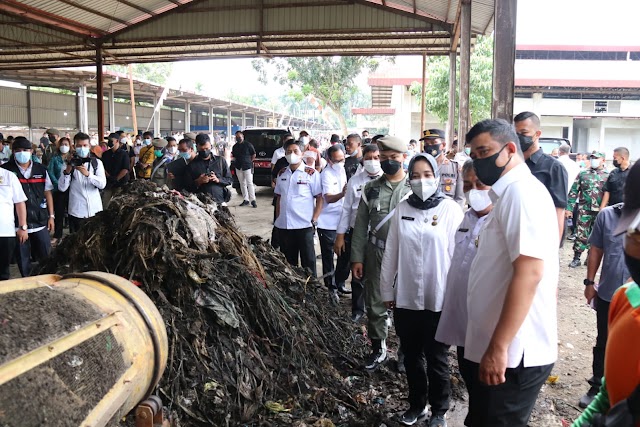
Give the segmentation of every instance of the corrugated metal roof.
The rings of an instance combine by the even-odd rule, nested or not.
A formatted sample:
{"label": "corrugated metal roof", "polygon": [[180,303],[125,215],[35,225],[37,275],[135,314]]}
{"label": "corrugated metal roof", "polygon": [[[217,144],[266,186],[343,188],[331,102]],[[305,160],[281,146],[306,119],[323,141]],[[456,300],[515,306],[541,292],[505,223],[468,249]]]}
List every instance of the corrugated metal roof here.
{"label": "corrugated metal roof", "polygon": [[[37,68],[45,64],[53,67],[90,65],[95,62],[96,45],[102,45],[105,63],[149,62],[214,57],[343,55],[394,55],[424,53],[435,55],[446,54],[462,0],[1,0],[0,5],[0,69]],[[492,31],[494,0],[472,0],[472,33],[483,34]]]}

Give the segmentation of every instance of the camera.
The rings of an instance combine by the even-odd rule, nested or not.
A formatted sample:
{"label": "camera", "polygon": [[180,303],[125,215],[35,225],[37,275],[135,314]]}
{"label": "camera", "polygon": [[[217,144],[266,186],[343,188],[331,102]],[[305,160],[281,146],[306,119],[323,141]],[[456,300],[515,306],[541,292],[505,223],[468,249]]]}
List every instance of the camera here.
{"label": "camera", "polygon": [[78,155],[74,155],[70,158],[69,163],[72,167],[76,167],[84,165],[82,164],[91,160],[88,158],[84,158],[78,156]]}

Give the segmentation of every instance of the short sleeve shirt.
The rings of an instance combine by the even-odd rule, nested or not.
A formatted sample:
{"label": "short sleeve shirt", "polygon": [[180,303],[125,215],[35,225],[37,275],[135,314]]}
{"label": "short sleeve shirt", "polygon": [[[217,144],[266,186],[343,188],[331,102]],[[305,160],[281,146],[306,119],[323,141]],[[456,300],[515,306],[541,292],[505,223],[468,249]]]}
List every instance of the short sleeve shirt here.
{"label": "short sleeve shirt", "polygon": [[25,202],[27,199],[19,180],[15,174],[5,169],[0,168],[0,237],[13,237],[17,234],[15,233],[14,214],[14,206],[16,203]]}
{"label": "short sleeve shirt", "polygon": [[232,151],[232,155],[234,158],[235,169],[246,170],[251,169],[253,165],[252,160],[252,156],[256,155],[256,152],[252,144],[247,141],[242,142],[234,144]]}
{"label": "short sleeve shirt", "polygon": [[619,168],[615,168],[610,174],[608,178],[603,187],[603,191],[609,192],[609,200],[608,205],[611,206],[623,202],[623,194],[624,186],[630,167],[623,171]]}
{"label": "short sleeve shirt", "polygon": [[116,177],[120,171],[124,169],[129,170],[130,166],[129,156],[127,152],[119,149],[114,152],[113,150],[108,150],[103,153],[102,158],[103,163],[106,171],[111,177]]}
{"label": "short sleeve shirt", "polygon": [[280,197],[280,204],[279,215],[274,224],[278,229],[302,229],[312,227],[311,222],[315,206],[315,197],[322,193],[320,174],[314,169],[310,169],[300,165],[294,172],[288,167],[276,179],[276,184],[274,193]]}
{"label": "short sleeve shirt", "polygon": [[543,153],[543,149],[540,149],[525,161],[533,175],[546,187],[552,198],[555,207],[565,209],[568,201],[568,174],[565,168],[559,161],[548,155]]}
{"label": "short sleeve shirt", "polygon": [[624,234],[614,236],[614,231],[618,224],[621,212],[622,204],[607,207],[598,213],[589,241],[593,245],[603,250],[603,258],[598,288],[598,296],[605,301],[611,301],[614,293],[619,288],[626,282],[629,277],[629,273],[625,263],[623,244]]}
{"label": "short sleeve shirt", "polygon": [[[341,193],[347,181],[345,170],[336,171],[330,167],[326,167],[321,174],[321,183],[323,196],[330,195],[335,195]],[[337,230],[344,201],[342,197],[339,201],[332,203],[328,203],[325,196],[322,210],[318,220],[318,228],[328,230]]]}

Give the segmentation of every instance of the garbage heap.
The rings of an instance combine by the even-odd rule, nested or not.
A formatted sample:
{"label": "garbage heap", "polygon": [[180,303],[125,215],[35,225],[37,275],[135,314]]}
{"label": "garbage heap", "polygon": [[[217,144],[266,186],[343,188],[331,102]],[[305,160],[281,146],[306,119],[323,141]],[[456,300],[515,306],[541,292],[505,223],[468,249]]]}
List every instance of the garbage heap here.
{"label": "garbage heap", "polygon": [[356,368],[365,349],[362,331],[350,322],[346,310],[330,306],[326,294],[316,279],[300,269],[291,267],[282,255],[257,236],[248,238],[238,231],[233,218],[226,208],[219,208],[206,196],[185,196],[147,182],[134,182],[112,200],[109,208],[90,219],[81,231],[64,238],[41,268],[41,273],[64,273],[97,270],[120,275],[139,285],[156,304],[166,322],[170,348],[168,365],[157,391],[174,419],[174,425],[228,425],[273,423],[277,425],[323,422],[322,416],[335,420],[368,418],[357,416],[363,406],[340,374]]}

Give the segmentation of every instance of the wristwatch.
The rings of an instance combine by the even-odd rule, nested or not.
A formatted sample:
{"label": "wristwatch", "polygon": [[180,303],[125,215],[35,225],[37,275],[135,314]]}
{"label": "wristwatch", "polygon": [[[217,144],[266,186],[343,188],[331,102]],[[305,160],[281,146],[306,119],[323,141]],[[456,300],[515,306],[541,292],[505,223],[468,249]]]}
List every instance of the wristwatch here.
{"label": "wristwatch", "polygon": [[592,280],[588,279],[584,279],[583,284],[586,286],[593,285],[596,283]]}
{"label": "wristwatch", "polygon": [[316,222],[318,221],[312,220],[311,223],[313,226],[314,227],[318,228],[317,227],[318,223]]}
{"label": "wristwatch", "polygon": [[19,227],[21,230],[26,231],[28,230],[28,226],[27,225],[23,225]]}
{"label": "wristwatch", "polygon": [[49,218],[55,219],[55,215],[54,214],[51,214],[50,216],[49,214]]}

